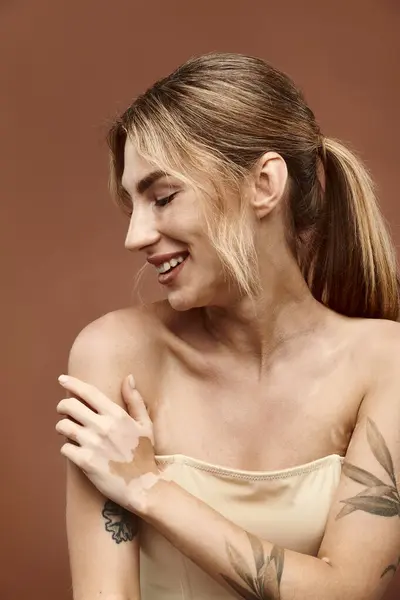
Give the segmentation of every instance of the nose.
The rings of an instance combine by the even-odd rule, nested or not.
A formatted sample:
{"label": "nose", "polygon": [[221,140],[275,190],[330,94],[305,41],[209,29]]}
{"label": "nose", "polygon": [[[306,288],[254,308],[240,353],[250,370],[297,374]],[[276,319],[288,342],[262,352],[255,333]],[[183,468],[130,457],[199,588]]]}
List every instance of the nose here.
{"label": "nose", "polygon": [[146,247],[154,244],[159,240],[160,236],[152,211],[147,211],[144,209],[137,207],[132,214],[128,230],[124,245],[127,250],[134,251],[142,250]]}

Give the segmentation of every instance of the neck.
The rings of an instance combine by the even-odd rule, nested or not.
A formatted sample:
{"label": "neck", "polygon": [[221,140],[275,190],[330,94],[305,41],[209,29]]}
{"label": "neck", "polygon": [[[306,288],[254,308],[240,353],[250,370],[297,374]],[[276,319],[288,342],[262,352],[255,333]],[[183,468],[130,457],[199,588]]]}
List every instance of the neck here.
{"label": "neck", "polygon": [[262,275],[263,291],[257,298],[251,299],[247,297],[223,306],[208,306],[203,309],[204,325],[208,333],[233,352],[239,355],[253,356],[262,362],[276,349],[286,342],[313,330],[321,323],[328,310],[313,297],[294,258],[289,252],[284,256],[280,253],[279,264],[268,262],[268,268],[264,267]]}

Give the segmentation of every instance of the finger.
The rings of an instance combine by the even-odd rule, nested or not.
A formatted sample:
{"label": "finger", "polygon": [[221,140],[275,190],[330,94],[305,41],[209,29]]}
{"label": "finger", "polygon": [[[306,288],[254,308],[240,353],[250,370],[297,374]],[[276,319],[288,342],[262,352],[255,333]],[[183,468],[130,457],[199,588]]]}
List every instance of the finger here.
{"label": "finger", "polygon": [[74,442],[80,445],[82,444],[83,438],[84,428],[78,424],[68,419],[63,419],[57,423],[55,428],[58,433],[67,437],[70,442]]}
{"label": "finger", "polygon": [[90,451],[70,443],[65,443],[60,449],[60,453],[84,471],[88,472],[90,463]]}
{"label": "finger", "polygon": [[[128,411],[131,417],[143,424],[151,422],[145,403],[142,396],[136,387],[133,388],[129,380],[129,375],[123,382],[122,389],[124,401],[125,401],[128,407]],[[133,379],[134,385],[135,383]]]}
{"label": "finger", "polygon": [[72,397],[63,399],[56,405],[56,411],[61,414],[67,415],[72,418],[79,423],[83,425],[88,426],[95,424],[96,418],[99,419],[98,414],[92,410],[84,404],[78,399],[73,397]]}
{"label": "finger", "polygon": [[112,415],[116,415],[121,408],[119,407],[96,387],[72,376],[61,375],[66,380],[59,378],[59,383],[66,389],[78,396],[89,405],[89,407],[95,409],[99,414]]}
{"label": "finger", "polygon": [[131,415],[134,419],[143,424],[150,422],[150,418],[146,406],[142,397],[138,390],[131,390],[131,405],[133,410]]}

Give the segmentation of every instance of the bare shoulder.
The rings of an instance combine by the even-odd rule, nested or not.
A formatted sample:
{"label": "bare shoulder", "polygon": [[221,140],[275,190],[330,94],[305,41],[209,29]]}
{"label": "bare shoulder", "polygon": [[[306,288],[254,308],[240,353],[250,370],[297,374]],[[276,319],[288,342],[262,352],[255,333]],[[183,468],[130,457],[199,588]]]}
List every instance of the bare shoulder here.
{"label": "bare shoulder", "polygon": [[400,410],[400,402],[393,402],[398,396],[400,400],[400,323],[381,319],[360,319],[356,326],[357,331],[355,351],[362,362],[362,369],[365,379],[365,395],[361,405],[361,412],[370,408],[373,403],[379,403],[383,409],[387,398],[387,408],[390,413],[396,404]]}
{"label": "bare shoulder", "polygon": [[141,306],[130,306],[118,309],[107,313],[87,324],[78,334],[76,341],[91,340],[98,342],[104,340],[109,343],[112,341],[117,342],[131,337],[142,340],[150,337],[150,332],[154,334],[157,332],[157,326],[160,322],[160,314],[159,303],[155,303]]}
{"label": "bare shoulder", "polygon": [[139,389],[150,398],[154,394],[155,370],[163,358],[163,332],[165,328],[163,321],[165,310],[163,303],[156,303],[143,306],[135,306],[123,308],[107,313],[86,325],[78,334],[73,343],[69,354],[68,369],[69,373],[100,388],[118,402],[116,387],[120,388],[121,381],[128,373],[133,373]]}
{"label": "bare shoulder", "polygon": [[[366,367],[371,370],[371,375],[379,376],[380,373],[384,373],[395,365],[400,366],[400,323],[382,319],[360,319],[358,323],[357,348],[360,353],[360,357],[364,360]],[[400,375],[400,368],[396,369]]]}

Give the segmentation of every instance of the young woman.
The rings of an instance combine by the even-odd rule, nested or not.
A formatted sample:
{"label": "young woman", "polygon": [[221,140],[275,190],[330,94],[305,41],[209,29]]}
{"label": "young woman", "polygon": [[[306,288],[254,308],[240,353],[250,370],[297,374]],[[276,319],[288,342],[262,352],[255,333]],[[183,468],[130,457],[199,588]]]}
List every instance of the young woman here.
{"label": "young woman", "polygon": [[69,377],[61,382],[69,396],[59,401],[57,431],[68,438],[60,452],[68,458],[67,529],[75,600],[220,600],[229,598],[299,600],[380,600],[398,566],[400,537],[398,475],[400,468],[400,332],[397,322],[399,302],[395,253],[377,205],[369,175],[355,155],[338,142],[324,137],[301,93],[287,76],[257,58],[232,54],[209,54],[188,61],[137,99],[114,125],[109,136],[113,190],[130,219],[125,248],[142,254],[153,267],[167,299],[148,306],[119,309],[91,323],[78,336],[69,355]]}

